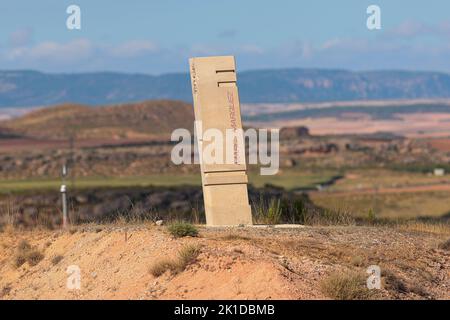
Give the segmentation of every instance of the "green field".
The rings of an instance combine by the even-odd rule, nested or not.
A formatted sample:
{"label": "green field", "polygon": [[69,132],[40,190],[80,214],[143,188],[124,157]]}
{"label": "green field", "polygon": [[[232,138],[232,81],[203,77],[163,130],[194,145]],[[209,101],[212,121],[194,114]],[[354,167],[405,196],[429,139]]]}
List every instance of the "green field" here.
{"label": "green field", "polygon": [[[199,174],[185,174],[183,175],[157,175],[133,177],[90,177],[76,178],[74,184],[77,189],[90,188],[107,188],[130,187],[167,186],[190,185],[201,185],[201,179]],[[257,187],[261,187],[267,184],[283,187],[289,190],[299,188],[315,188],[317,184],[325,183],[337,173],[331,171],[315,172],[309,172],[293,171],[291,172],[284,172],[274,176],[263,176],[253,173],[249,173],[249,180],[251,184]],[[0,193],[12,193],[29,192],[41,190],[59,190],[61,183],[60,179],[26,179],[22,180],[4,180],[0,181]],[[69,188],[73,185],[70,179],[66,183]]]}
{"label": "green field", "polygon": [[340,210],[350,212],[353,216],[364,217],[368,217],[370,210],[376,217],[383,218],[405,218],[428,217],[438,218],[450,214],[450,192],[441,191],[441,192],[432,191],[428,192],[420,192],[375,194],[361,194],[335,195],[331,193],[316,193],[310,196],[313,202],[320,206],[334,210]]}
{"label": "green field", "polygon": [[359,169],[346,172],[345,177],[323,192],[314,192],[310,194],[311,199],[318,205],[329,209],[346,211],[355,216],[367,217],[369,213],[381,218],[399,218],[432,217],[436,218],[444,216],[450,213],[450,190],[433,190],[432,186],[448,186],[450,182],[450,175],[439,177],[433,175],[415,172],[401,172],[382,169],[371,169],[363,170]]}

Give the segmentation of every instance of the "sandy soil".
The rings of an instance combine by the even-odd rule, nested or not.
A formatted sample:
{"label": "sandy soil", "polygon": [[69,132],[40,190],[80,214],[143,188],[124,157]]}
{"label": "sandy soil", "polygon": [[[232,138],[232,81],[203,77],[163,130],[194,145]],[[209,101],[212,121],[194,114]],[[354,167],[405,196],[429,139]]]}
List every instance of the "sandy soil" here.
{"label": "sandy soil", "polygon": [[[166,228],[148,225],[130,226],[115,226],[82,226],[70,231],[34,231],[20,232],[7,230],[0,233],[0,298],[7,299],[323,299],[328,297],[321,292],[320,283],[333,271],[364,272],[369,265],[376,264],[396,275],[405,284],[402,290],[395,290],[383,287],[376,296],[385,299],[449,299],[450,277],[450,252],[437,248],[449,235],[400,230],[396,228],[374,227],[303,227],[295,229],[251,228],[219,229],[200,227],[200,237],[175,239],[167,233]],[[200,244],[201,250],[196,261],[179,274],[173,276],[168,272],[157,278],[149,272],[150,266],[164,258],[175,256],[180,248],[189,243]],[[31,266],[27,263],[17,268],[13,264],[18,245],[24,239],[44,253],[44,259],[35,266]],[[78,265],[81,271],[81,290],[68,290],[66,284],[68,275],[66,271],[69,265]],[[52,258],[60,254],[62,260],[55,263]],[[420,291],[406,288],[420,287]]]}

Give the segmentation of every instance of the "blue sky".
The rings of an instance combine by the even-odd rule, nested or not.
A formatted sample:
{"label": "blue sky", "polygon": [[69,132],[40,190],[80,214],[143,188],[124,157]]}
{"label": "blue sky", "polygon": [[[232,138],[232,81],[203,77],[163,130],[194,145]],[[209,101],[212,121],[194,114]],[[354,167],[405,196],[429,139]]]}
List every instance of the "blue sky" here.
{"label": "blue sky", "polygon": [[[270,68],[311,67],[362,70],[391,69],[427,70],[450,72],[450,0],[415,1],[411,0],[345,0],[335,1],[313,0],[309,1],[295,0],[266,1],[246,0],[209,1],[193,0],[168,0],[164,1],[148,0],[111,1],[97,0],[74,0],[4,1],[0,2],[0,69],[32,69],[49,72],[117,71],[158,74],[169,72],[187,72],[187,58],[194,56],[235,54],[239,70]],[[71,3],[81,7],[81,30],[67,30],[66,25],[66,9]],[[368,30],[366,26],[366,9],[371,3],[381,7],[381,30]]]}

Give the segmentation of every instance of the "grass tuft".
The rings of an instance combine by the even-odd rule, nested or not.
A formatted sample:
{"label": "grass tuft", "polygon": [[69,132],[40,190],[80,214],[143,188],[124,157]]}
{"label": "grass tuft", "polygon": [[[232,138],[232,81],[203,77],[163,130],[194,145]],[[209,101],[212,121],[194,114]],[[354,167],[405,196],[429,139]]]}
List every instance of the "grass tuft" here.
{"label": "grass tuft", "polygon": [[331,274],[321,282],[321,289],[322,293],[331,298],[338,300],[367,300],[373,298],[373,292],[367,288],[366,283],[366,277],[360,273],[352,272],[336,272]]}
{"label": "grass tuft", "polygon": [[169,271],[174,275],[184,271],[187,266],[195,262],[197,257],[200,253],[200,247],[196,245],[185,245],[178,253],[177,258],[173,260],[167,259],[162,260],[157,262],[150,267],[149,271],[154,277],[158,277]]}
{"label": "grass tuft", "polygon": [[178,253],[178,260],[180,269],[183,270],[190,264],[194,262],[198,256],[200,252],[200,247],[197,245],[185,245]]}
{"label": "grass tuft", "polygon": [[167,271],[171,271],[176,269],[176,265],[175,261],[166,259],[162,260],[155,263],[150,267],[149,271],[154,277],[158,277],[162,275]]}
{"label": "grass tuft", "polygon": [[39,251],[35,249],[33,249],[33,250],[29,252],[27,257],[27,261],[30,266],[34,266],[38,264],[44,257],[44,255]]}
{"label": "grass tuft", "polygon": [[18,267],[22,266],[26,261],[30,266],[34,266],[38,264],[44,257],[43,253],[38,250],[37,249],[32,247],[26,240],[22,240],[19,244],[17,250],[17,251],[14,257],[14,264],[17,268]]}

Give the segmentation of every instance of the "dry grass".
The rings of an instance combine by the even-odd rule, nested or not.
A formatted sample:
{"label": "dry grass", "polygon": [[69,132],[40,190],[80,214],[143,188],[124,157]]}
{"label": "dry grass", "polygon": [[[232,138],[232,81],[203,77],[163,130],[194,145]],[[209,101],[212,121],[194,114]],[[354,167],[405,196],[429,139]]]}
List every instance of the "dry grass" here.
{"label": "dry grass", "polygon": [[197,245],[185,245],[178,253],[178,260],[179,264],[182,268],[180,269],[185,270],[186,266],[194,262],[200,253],[200,247]]}
{"label": "dry grass", "polygon": [[400,224],[399,223],[398,228],[405,231],[421,232],[426,233],[430,233],[444,235],[450,235],[450,224],[446,223],[438,223],[413,221],[408,223]]}
{"label": "dry grass", "polygon": [[167,271],[171,271],[176,270],[177,266],[177,265],[176,261],[167,259],[163,260],[162,260],[155,263],[150,267],[149,271],[154,277],[158,277],[162,275]]}
{"label": "dry grass", "polygon": [[200,247],[196,245],[187,245],[180,249],[176,259],[165,259],[157,262],[150,267],[149,272],[155,277],[159,277],[167,271],[169,271],[174,275],[184,271],[187,266],[195,262],[196,259],[200,253]]}
{"label": "dry grass", "polygon": [[220,240],[230,241],[239,240],[251,240],[251,238],[250,237],[238,235],[238,234],[231,233],[224,236],[220,237]]}
{"label": "dry grass", "polygon": [[[413,219],[419,217],[426,217],[438,219],[450,211],[450,203],[448,200],[450,192],[446,191],[433,191],[403,192],[398,188],[398,192],[376,193],[359,193],[355,190],[344,193],[323,192],[321,193],[310,193],[311,199],[316,205],[333,210],[340,208],[347,210],[352,213],[355,218],[368,218],[369,209],[372,209],[377,218],[400,219]],[[356,181],[351,182],[356,185]]]}
{"label": "dry grass", "polygon": [[383,283],[384,288],[389,291],[395,294],[402,294],[413,293],[420,296],[424,297],[428,297],[429,293],[420,285],[416,283],[408,283],[406,280],[399,276],[393,271],[389,269],[385,269],[382,273]]}
{"label": "dry grass", "polygon": [[34,249],[28,253],[27,260],[30,266],[34,266],[38,264],[44,257],[43,253],[42,253],[39,251]]}
{"label": "dry grass", "polygon": [[32,247],[27,241],[23,240],[19,243],[16,253],[14,257],[14,264],[17,268],[18,267],[22,266],[26,261],[30,266],[34,266],[38,264],[44,257],[43,253],[35,248]]}
{"label": "dry grass", "polygon": [[322,293],[331,298],[338,300],[366,300],[374,298],[374,292],[370,290],[366,287],[366,277],[360,273],[352,272],[336,272],[331,274],[321,282],[321,289]]}

